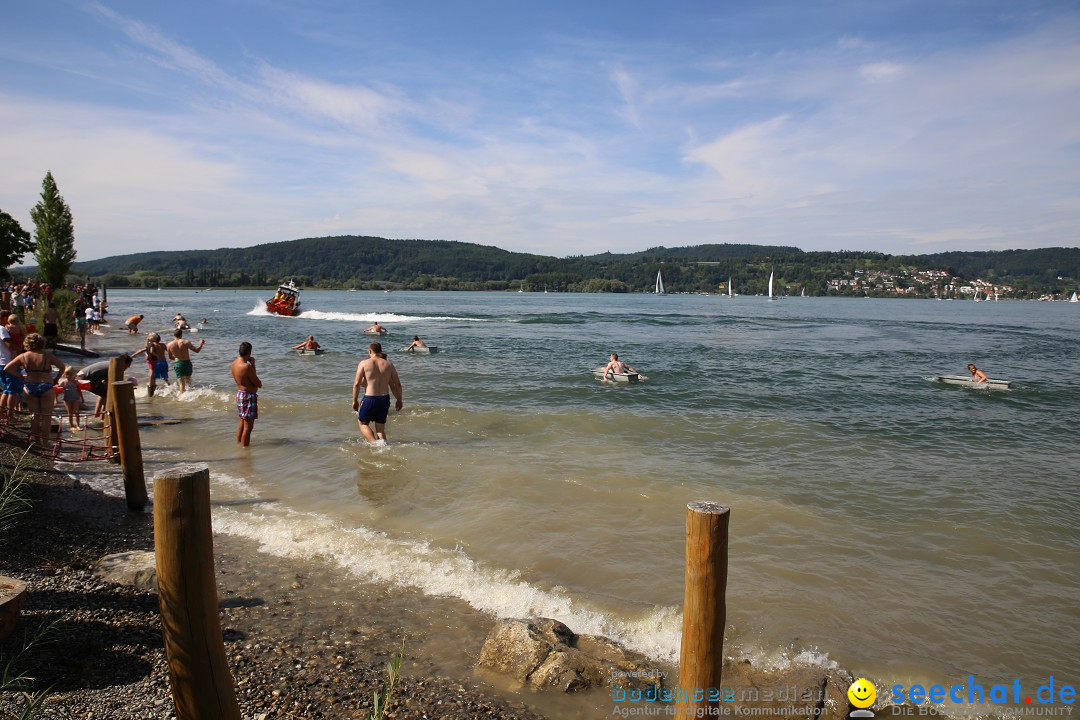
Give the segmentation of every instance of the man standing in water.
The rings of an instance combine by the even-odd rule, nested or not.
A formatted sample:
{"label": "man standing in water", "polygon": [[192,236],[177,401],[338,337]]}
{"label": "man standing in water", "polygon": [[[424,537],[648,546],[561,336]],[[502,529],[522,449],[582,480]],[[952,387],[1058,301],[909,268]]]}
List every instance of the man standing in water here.
{"label": "man standing in water", "polygon": [[183,337],[182,329],[175,329],[174,334],[174,340],[168,343],[166,347],[170,358],[175,362],[173,366],[178,382],[178,394],[182,394],[189,388],[191,375],[193,370],[189,352],[199,353],[206,342],[202,338],[197,346]]}
{"label": "man standing in water", "polygon": [[[403,408],[401,384],[395,366],[383,355],[381,343],[374,342],[369,345],[369,358],[359,362],[352,390],[352,409],[358,412],[358,422],[361,433],[367,442],[374,443],[378,440],[386,441],[385,426],[390,404],[390,392],[392,391],[396,399],[395,409],[399,411]],[[361,387],[366,389],[362,403],[358,400]],[[369,426],[373,421],[375,425],[374,433]]]}
{"label": "man standing in water", "polygon": [[236,401],[239,419],[236,438],[238,443],[244,447],[249,447],[251,434],[254,423],[258,416],[257,397],[257,391],[261,388],[262,384],[256,373],[255,360],[251,354],[252,346],[249,342],[245,341],[240,344],[238,356],[231,364],[230,369],[237,386]]}

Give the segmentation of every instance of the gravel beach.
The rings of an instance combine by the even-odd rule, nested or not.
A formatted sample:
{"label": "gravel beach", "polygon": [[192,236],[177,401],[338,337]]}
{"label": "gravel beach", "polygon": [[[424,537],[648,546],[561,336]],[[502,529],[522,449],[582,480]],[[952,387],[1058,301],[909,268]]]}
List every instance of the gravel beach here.
{"label": "gravel beach", "polygon": [[[284,560],[261,553],[247,541],[215,535],[215,555],[224,640],[243,717],[252,720],[279,718],[367,718],[373,694],[385,680],[385,664],[406,639],[402,676],[387,718],[498,718],[535,719],[545,717],[510,692],[504,694],[476,680],[470,669],[484,637],[461,637],[460,676],[450,677],[424,656],[424,635],[454,632],[455,617],[443,616],[441,627],[424,627],[413,615],[410,592],[369,586],[350,587],[347,594],[326,594],[329,570],[291,567]],[[18,669],[35,678],[35,689],[51,688],[39,717],[71,719],[175,718],[170,690],[156,595],[95,579],[91,566],[105,554],[153,548],[152,513],[128,513],[123,500],[84,487],[38,458],[25,458],[20,471],[31,506],[0,545],[0,573],[28,582],[30,588],[18,628],[0,647],[7,658],[24,636],[51,622],[47,643],[19,663]],[[11,475],[22,451],[0,445],[0,463],[5,476]],[[6,718],[22,701],[12,692],[0,696],[0,718]],[[336,608],[340,622],[325,621]],[[321,603],[320,612],[308,612]]]}

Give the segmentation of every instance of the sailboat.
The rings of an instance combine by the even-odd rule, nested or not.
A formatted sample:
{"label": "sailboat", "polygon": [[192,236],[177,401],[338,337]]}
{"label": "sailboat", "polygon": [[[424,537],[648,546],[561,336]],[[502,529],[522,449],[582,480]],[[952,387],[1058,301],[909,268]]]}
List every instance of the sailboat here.
{"label": "sailboat", "polygon": [[731,298],[733,297],[733,292],[732,281],[731,276],[729,276],[728,285],[728,297]]}
{"label": "sailboat", "polygon": [[974,293],[974,299],[975,303],[980,301],[979,295],[979,291],[977,288]]}
{"label": "sailboat", "polygon": [[806,287],[803,287],[801,293],[801,297],[805,298],[806,297],[805,288]]}
{"label": "sailboat", "polygon": [[654,294],[661,295],[666,294],[664,288],[663,282],[662,280],[661,273],[658,269],[658,272],[655,285]]}
{"label": "sailboat", "polygon": [[770,272],[770,276],[768,284],[768,293],[769,299],[771,302],[774,298],[774,272]]}

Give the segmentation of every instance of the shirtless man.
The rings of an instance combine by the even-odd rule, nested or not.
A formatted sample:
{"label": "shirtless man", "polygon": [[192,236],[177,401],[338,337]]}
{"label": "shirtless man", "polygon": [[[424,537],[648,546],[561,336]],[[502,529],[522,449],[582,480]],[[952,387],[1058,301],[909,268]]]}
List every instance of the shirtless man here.
{"label": "shirtless man", "polygon": [[257,391],[263,386],[256,373],[255,360],[251,353],[252,347],[249,342],[245,341],[240,344],[238,356],[231,364],[230,369],[237,386],[236,401],[239,419],[236,437],[238,443],[243,447],[249,447],[251,434],[254,423],[258,416]]}
{"label": "shirtless man", "polygon": [[[401,384],[395,366],[383,355],[381,343],[374,342],[369,345],[369,358],[359,362],[352,390],[352,409],[358,412],[358,422],[361,433],[367,442],[374,443],[378,440],[386,441],[385,426],[390,404],[390,394],[391,390],[396,398],[395,410],[400,411],[403,406]],[[359,399],[360,388],[366,388],[362,404]],[[368,426],[372,421],[375,425],[375,432]]]}
{"label": "shirtless man", "polygon": [[292,349],[300,350],[302,349],[317,350],[321,347],[317,341],[315,341],[314,337],[309,335],[308,339],[301,343],[292,347]]}
{"label": "shirtless man", "polygon": [[373,333],[384,334],[388,332],[386,328],[378,323],[378,321],[375,321],[372,326],[364,330],[365,333]]}
{"label": "shirtless man", "polygon": [[977,368],[974,364],[968,363],[967,368],[971,374],[974,382],[978,383],[987,382],[987,377],[985,373]]}
{"label": "shirtless man", "polygon": [[604,373],[603,382],[607,382],[609,373],[623,374],[628,373],[636,373],[638,372],[626,363],[619,360],[617,353],[611,353],[609,364],[604,368],[603,375]]}
{"label": "shirtless man", "polygon": [[418,338],[420,337],[414,335],[413,339],[409,346],[405,347],[404,350],[406,352],[412,352],[414,348],[426,348],[426,343]]}
{"label": "shirtless man", "polygon": [[59,335],[59,327],[60,319],[54,303],[50,302],[43,315],[43,332],[45,339],[47,348],[55,348]]}
{"label": "shirtless man", "polygon": [[168,373],[167,346],[160,341],[160,335],[154,331],[147,335],[147,342],[143,349],[131,353],[132,358],[136,357],[141,354],[145,355],[149,371],[148,386],[148,396],[152,397],[155,393],[157,379],[163,379],[165,384],[169,385]]}
{"label": "shirtless man", "polygon": [[183,337],[182,329],[176,329],[173,334],[175,339],[169,342],[166,347],[169,357],[174,361],[173,368],[178,381],[178,394],[183,394],[190,387],[192,368],[189,352],[199,353],[204,346],[205,340],[201,339],[197,346]]}

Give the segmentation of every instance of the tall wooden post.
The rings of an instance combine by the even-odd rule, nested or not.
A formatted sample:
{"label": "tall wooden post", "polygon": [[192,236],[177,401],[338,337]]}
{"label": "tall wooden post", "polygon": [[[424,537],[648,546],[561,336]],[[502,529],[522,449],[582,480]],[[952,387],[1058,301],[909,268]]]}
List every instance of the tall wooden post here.
{"label": "tall wooden post", "polygon": [[721,688],[724,634],[726,623],[726,590],[728,555],[728,533],[730,508],[712,502],[694,502],[687,505],[685,583],[678,691],[676,706],[678,716],[699,716],[699,709],[716,708],[715,714],[719,714],[719,700],[709,700],[709,688]]}
{"label": "tall wooden post", "polygon": [[180,470],[154,476],[154,530],[158,591],[164,641],[178,720],[240,720],[240,713],[222,639],[214,567],[209,490],[209,469],[205,467],[192,470]]}
{"label": "tall wooden post", "polygon": [[146,505],[148,498],[145,481],[136,406],[133,386],[124,379],[111,384],[108,396],[111,400],[121,463],[128,509],[140,512]]}
{"label": "tall wooden post", "polygon": [[125,366],[119,357],[110,358],[105,407],[105,438],[109,451],[110,462],[119,462],[117,436],[115,428],[116,424],[114,409],[114,398],[115,394],[113,390],[115,383],[124,379]]}

